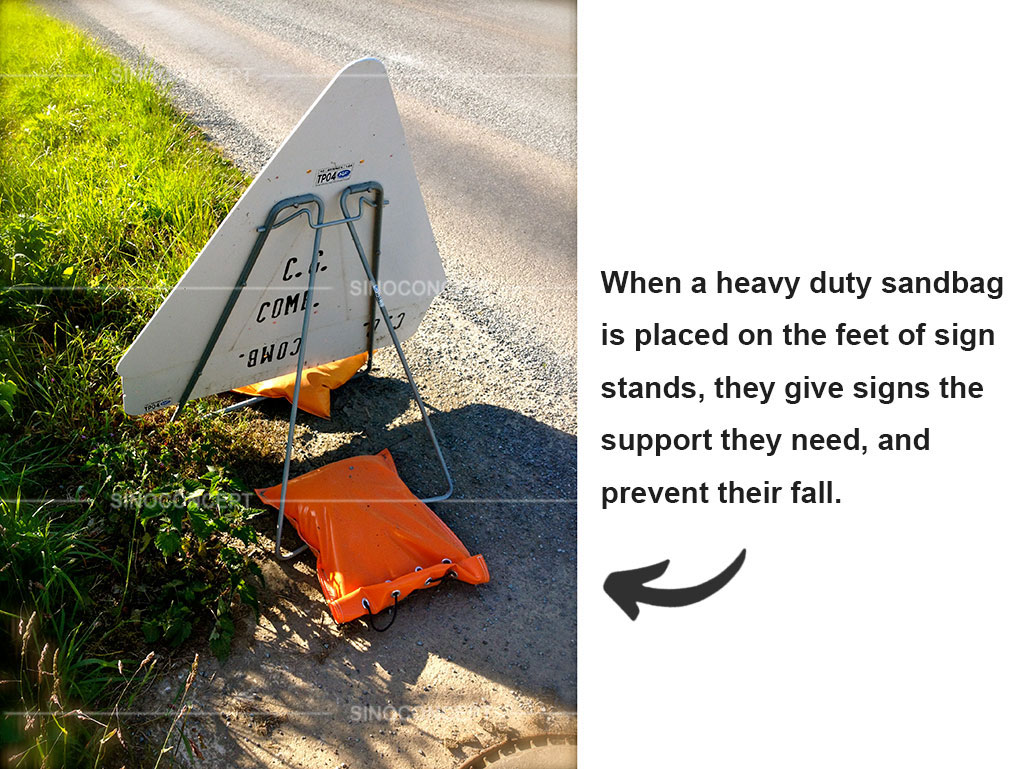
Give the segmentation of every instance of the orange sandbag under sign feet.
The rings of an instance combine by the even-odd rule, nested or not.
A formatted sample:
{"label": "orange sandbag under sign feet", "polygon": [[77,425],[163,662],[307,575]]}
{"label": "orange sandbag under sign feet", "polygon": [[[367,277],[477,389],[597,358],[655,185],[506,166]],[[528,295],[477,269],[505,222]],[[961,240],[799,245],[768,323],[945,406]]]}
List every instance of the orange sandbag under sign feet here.
{"label": "orange sandbag under sign feet", "polygon": [[[386,450],[375,456],[360,456],[336,462],[289,481],[284,514],[317,557],[317,574],[332,615],[339,624],[386,609],[416,590],[429,587],[449,575],[473,585],[489,582],[489,573],[482,555],[471,556],[458,537],[400,480],[390,453]],[[280,485],[255,491],[264,502],[276,508],[280,501]]]}
{"label": "orange sandbag under sign feet", "polygon": [[[303,411],[329,419],[330,415],[330,391],[341,386],[354,376],[367,361],[368,353],[362,353],[344,359],[305,369],[302,374],[298,406]],[[237,389],[233,392],[271,398],[285,398],[291,403],[294,394],[295,374],[287,374]]]}

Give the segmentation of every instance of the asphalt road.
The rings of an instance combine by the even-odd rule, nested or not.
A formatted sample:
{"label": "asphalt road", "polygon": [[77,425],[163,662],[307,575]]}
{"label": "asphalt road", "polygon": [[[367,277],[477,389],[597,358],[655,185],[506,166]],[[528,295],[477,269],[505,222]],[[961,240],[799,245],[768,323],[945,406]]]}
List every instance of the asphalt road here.
{"label": "asphalt road", "polygon": [[[451,766],[509,734],[574,730],[576,601],[576,345],[575,6],[557,2],[417,2],[410,0],[277,0],[166,0],[49,0],[44,7],[82,28],[133,66],[154,66],[181,108],[239,164],[257,171],[337,70],[355,58],[381,58],[388,70],[450,284],[406,347],[456,476],[456,497],[434,507],[473,552],[485,555],[493,582],[477,588],[455,585],[404,601],[396,627],[379,637],[357,622],[338,628],[328,621],[309,556],[285,566],[269,563],[266,615],[239,634],[238,647],[224,666],[204,658],[192,728],[217,760],[239,766]],[[411,488],[427,495],[438,485],[411,401],[393,356],[381,355],[379,375],[343,388],[334,398],[333,420],[301,419],[293,473],[358,453],[391,449]],[[252,484],[269,485],[280,465],[287,411],[270,403],[250,417],[253,433]]]}
{"label": "asphalt road", "polygon": [[[575,74],[574,6],[568,4],[483,2],[422,4],[413,2],[260,2],[217,0],[208,3],[142,0],[51,0],[43,5],[88,31],[129,62],[153,63],[172,84],[176,102],[246,170],[257,171],[338,69],[354,59],[373,55],[387,65],[436,236],[451,279],[488,302],[520,338],[514,341],[519,350],[542,346],[548,366],[557,365],[561,379],[575,376]],[[564,395],[575,398],[574,382]]]}

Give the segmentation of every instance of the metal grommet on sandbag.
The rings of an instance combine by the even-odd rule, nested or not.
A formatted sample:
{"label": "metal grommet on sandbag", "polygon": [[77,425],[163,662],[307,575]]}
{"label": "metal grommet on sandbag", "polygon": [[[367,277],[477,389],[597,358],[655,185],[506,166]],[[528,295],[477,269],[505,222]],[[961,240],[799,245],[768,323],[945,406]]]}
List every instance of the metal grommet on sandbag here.
{"label": "metal grommet on sandbag", "polygon": [[382,627],[378,627],[374,621],[374,614],[372,613],[368,599],[362,598],[362,606],[367,609],[368,613],[366,616],[369,624],[376,632],[384,632],[392,626],[397,616],[397,610],[398,600],[401,594],[399,590],[394,590],[391,594],[394,600],[394,604],[390,607],[391,613],[391,618],[389,622]]}
{"label": "metal grommet on sandbag", "polygon": [[457,572],[453,569],[449,569],[442,577],[435,580],[434,578],[427,578],[424,586],[429,586],[433,584],[438,584],[445,579],[450,578],[458,578]]}

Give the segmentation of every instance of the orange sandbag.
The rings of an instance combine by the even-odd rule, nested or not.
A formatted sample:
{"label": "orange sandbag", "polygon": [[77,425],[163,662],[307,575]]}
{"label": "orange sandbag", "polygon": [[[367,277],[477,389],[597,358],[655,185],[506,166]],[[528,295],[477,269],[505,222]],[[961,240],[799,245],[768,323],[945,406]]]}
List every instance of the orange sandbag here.
{"label": "orange sandbag", "polygon": [[[330,392],[348,381],[365,365],[368,356],[365,352],[351,357],[303,370],[298,407],[309,413],[326,418],[330,418]],[[274,398],[286,398],[290,403],[293,397],[295,381],[295,374],[288,374],[251,385],[235,388],[234,392],[250,395]]]}
{"label": "orange sandbag", "polygon": [[[435,584],[448,575],[473,585],[489,582],[489,573],[482,555],[471,556],[458,537],[400,480],[390,453],[386,450],[375,456],[360,456],[336,462],[289,481],[284,514],[317,557],[317,574],[333,618],[340,623],[389,608],[412,592]],[[278,509],[280,501],[280,485],[255,491],[264,502]]]}

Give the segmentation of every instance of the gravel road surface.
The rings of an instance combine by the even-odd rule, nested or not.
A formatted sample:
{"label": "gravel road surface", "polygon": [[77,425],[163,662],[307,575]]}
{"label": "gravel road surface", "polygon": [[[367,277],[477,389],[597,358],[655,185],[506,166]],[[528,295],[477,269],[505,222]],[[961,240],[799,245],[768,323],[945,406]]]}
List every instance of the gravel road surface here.
{"label": "gravel road surface", "polygon": [[[456,498],[433,507],[472,551],[487,558],[493,581],[478,587],[447,583],[402,602],[395,627],[378,635],[358,621],[339,628],[331,621],[319,591],[311,555],[283,565],[269,561],[265,615],[244,627],[226,664],[203,657],[187,730],[210,764],[228,766],[454,767],[473,754],[510,736],[575,731],[576,671],[576,345],[575,6],[557,2],[455,2],[284,0],[166,0],[50,0],[45,8],[83,29],[133,66],[152,66],[170,82],[176,102],[237,164],[256,172],[338,69],[353,59],[374,55],[386,64],[450,284],[406,348],[456,478]],[[426,496],[441,485],[394,353],[384,353],[374,375],[335,392],[332,421],[300,417],[293,474],[348,456],[389,448],[411,488]],[[241,416],[252,432],[251,484],[272,485],[282,460],[287,411],[283,403],[269,403]],[[179,688],[174,674],[155,688],[150,705],[160,707]]]}

